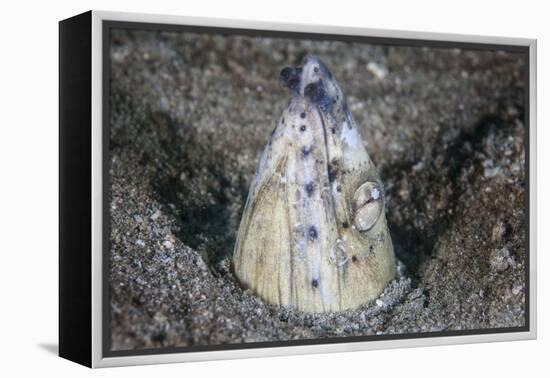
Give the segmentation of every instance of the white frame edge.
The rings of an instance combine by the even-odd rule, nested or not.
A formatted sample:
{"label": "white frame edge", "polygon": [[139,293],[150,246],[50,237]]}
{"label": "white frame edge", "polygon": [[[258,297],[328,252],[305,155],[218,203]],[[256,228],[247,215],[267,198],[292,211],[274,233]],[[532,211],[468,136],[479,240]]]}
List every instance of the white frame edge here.
{"label": "white frame edge", "polygon": [[[537,45],[535,39],[404,31],[302,24],[275,23],[256,21],[161,15],[100,11],[92,11],[92,262],[92,367],[108,367],[230,359],[322,353],[327,353],[399,348],[536,339],[536,304],[537,206],[537,194],[536,165],[537,161],[536,136],[536,111]],[[299,32],[306,32],[390,38],[401,38],[458,42],[528,46],[530,59],[529,128],[529,155],[530,161],[529,184],[530,249],[529,253],[530,293],[530,331],[526,332],[471,335],[342,343],[243,349],[197,352],[154,354],[134,356],[103,357],[102,290],[103,283],[102,272],[102,249],[103,241],[102,228],[103,190],[102,169],[102,40],[102,22],[105,20],[131,22],[170,24]]]}
{"label": "white frame edge", "polygon": [[92,183],[92,254],[91,258],[92,276],[91,296],[92,304],[92,342],[91,355],[92,367],[101,367],[103,358],[102,345],[102,292],[103,288],[102,265],[103,256],[102,251],[103,236],[102,231],[103,227],[103,175],[102,171],[103,163],[102,153],[103,149],[102,142],[103,127],[102,114],[103,107],[102,94],[102,26],[103,18],[99,12],[92,11],[91,23],[92,33],[91,47],[92,51],[92,82],[91,86],[92,94],[92,133]]}

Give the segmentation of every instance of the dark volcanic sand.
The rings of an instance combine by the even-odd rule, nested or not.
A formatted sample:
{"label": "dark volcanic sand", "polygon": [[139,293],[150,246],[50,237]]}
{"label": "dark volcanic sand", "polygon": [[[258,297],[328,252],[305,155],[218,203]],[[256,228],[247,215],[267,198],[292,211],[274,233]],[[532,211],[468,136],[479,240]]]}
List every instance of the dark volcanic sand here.
{"label": "dark volcanic sand", "polygon": [[[525,321],[525,216],[524,83],[526,63],[522,55],[509,53],[270,39],[169,33],[115,31],[111,42],[111,258],[110,262],[112,350],[152,347],[203,345],[343,336],[406,333],[523,326]],[[240,287],[231,271],[230,258],[243,207],[262,149],[290,95],[277,82],[282,66],[299,63],[306,53],[316,53],[327,63],[345,94],[373,161],[377,164],[387,192],[387,218],[398,258],[398,277],[377,300],[357,310],[331,314],[308,314],[268,305]]]}

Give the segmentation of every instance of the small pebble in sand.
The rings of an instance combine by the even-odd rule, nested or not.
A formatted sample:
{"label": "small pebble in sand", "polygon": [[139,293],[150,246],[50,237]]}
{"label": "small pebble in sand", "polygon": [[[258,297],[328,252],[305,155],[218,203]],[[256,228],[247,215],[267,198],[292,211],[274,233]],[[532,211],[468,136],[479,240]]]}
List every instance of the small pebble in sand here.
{"label": "small pebble in sand", "polygon": [[501,169],[499,166],[495,166],[494,162],[490,159],[488,159],[483,162],[484,172],[484,176],[487,178],[492,178],[496,176],[501,174]]}
{"label": "small pebble in sand", "polygon": [[160,210],[156,210],[151,216],[151,218],[154,222],[156,220],[160,217],[161,213]]}
{"label": "small pebble in sand", "polygon": [[504,247],[504,248],[496,250],[495,249],[491,255],[490,264],[494,271],[500,272],[505,271],[510,265],[514,265],[515,262],[508,249],[508,248]]}
{"label": "small pebble in sand", "polygon": [[424,169],[424,163],[423,161],[420,161],[415,164],[412,168],[414,172],[418,172]]}
{"label": "small pebble in sand", "polygon": [[374,75],[377,79],[382,80],[387,76],[388,72],[388,69],[383,65],[372,61],[368,63],[366,67],[369,72]]}
{"label": "small pebble in sand", "polygon": [[502,220],[498,220],[492,230],[492,240],[496,242],[500,241],[502,238],[506,230],[505,224]]}
{"label": "small pebble in sand", "polygon": [[518,295],[523,289],[523,285],[517,285],[513,287],[512,292],[514,295]]}

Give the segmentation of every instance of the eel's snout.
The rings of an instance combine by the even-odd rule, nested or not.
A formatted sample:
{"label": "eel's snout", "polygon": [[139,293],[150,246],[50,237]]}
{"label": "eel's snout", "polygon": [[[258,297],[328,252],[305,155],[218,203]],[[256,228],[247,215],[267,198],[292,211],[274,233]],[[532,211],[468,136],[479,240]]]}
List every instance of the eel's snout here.
{"label": "eel's snout", "polygon": [[331,74],[325,64],[321,60],[320,58],[313,54],[309,54],[302,60],[302,66],[288,66],[282,69],[280,73],[280,82],[283,86],[288,88],[297,94],[306,95],[305,88],[314,83],[326,78],[330,78]]}
{"label": "eel's snout", "polygon": [[280,73],[280,82],[283,86],[288,88],[297,95],[302,96],[310,101],[327,109],[340,98],[340,91],[335,83],[329,70],[322,60],[314,54],[309,54],[302,60],[302,66],[288,66],[282,69]]}

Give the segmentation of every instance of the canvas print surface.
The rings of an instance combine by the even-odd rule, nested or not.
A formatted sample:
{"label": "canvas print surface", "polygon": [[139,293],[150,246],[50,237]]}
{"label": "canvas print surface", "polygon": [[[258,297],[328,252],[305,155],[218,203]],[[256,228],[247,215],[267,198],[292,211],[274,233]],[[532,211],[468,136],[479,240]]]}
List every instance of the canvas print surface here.
{"label": "canvas print surface", "polygon": [[468,331],[514,331],[526,325],[526,131],[527,55],[500,49],[430,47],[391,43],[244,35],[214,31],[169,31],[116,28],[109,30],[109,211],[108,288],[109,350],[127,351],[311,340],[362,340],[390,335],[406,337]]}

